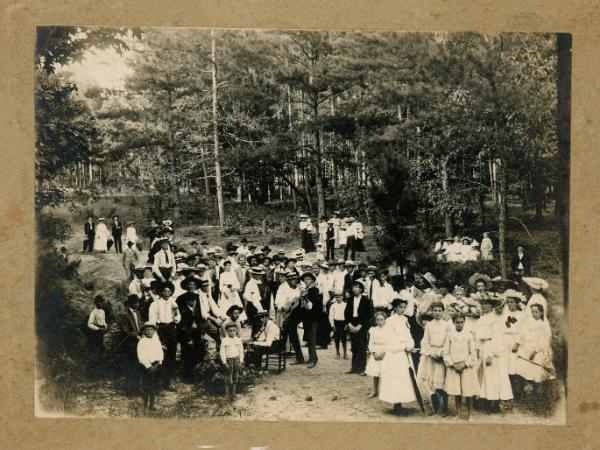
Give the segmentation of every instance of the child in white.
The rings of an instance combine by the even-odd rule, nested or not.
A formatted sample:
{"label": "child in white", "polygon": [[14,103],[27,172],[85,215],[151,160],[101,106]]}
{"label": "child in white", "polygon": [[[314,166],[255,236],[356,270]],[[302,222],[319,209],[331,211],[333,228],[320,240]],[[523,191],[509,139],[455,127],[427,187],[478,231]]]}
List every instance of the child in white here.
{"label": "child in white", "polygon": [[446,375],[445,390],[447,394],[455,396],[455,401],[456,407],[460,416],[462,407],[462,397],[465,397],[466,401],[467,411],[466,418],[469,419],[471,408],[471,398],[479,394],[479,384],[476,372],[474,368],[477,358],[474,338],[472,333],[464,329],[465,321],[465,316],[461,313],[456,313],[452,319],[455,328],[449,332],[444,348],[443,357],[447,368]]}
{"label": "child in white", "polygon": [[236,393],[236,387],[238,380],[240,366],[244,360],[244,351],[241,339],[236,335],[237,331],[237,325],[233,323],[228,323],[226,327],[227,336],[221,340],[220,354],[221,360],[228,371],[226,381],[226,393],[230,401],[232,401]]}
{"label": "child in white", "polygon": [[369,339],[368,346],[369,356],[366,367],[365,373],[369,376],[373,377],[373,392],[369,397],[377,397],[378,395],[381,372],[381,365],[385,355],[386,332],[384,328],[386,321],[386,314],[380,311],[375,313],[375,318],[376,326],[371,327],[369,330]]}

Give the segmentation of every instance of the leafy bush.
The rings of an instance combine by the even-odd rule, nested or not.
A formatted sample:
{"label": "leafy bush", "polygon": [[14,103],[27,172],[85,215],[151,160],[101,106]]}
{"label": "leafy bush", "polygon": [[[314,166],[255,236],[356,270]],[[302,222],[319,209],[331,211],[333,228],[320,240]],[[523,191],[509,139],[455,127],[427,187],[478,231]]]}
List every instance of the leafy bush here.
{"label": "leafy bush", "polygon": [[[226,370],[221,361],[218,354],[215,353],[211,354],[207,352],[204,361],[196,367],[196,376],[199,383],[208,394],[213,395],[225,395],[225,386]],[[257,370],[240,365],[239,377],[237,387],[237,392],[245,392],[249,386],[253,385],[258,375]]]}

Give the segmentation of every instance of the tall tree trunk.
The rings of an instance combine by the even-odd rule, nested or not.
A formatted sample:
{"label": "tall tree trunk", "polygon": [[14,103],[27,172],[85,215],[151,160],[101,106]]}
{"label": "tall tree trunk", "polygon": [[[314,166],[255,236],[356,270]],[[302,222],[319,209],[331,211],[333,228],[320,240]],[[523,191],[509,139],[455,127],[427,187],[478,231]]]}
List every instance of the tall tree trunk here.
{"label": "tall tree trunk", "polygon": [[570,34],[560,33],[557,36],[558,57],[557,97],[557,117],[558,157],[558,166],[556,188],[556,211],[561,239],[561,254],[563,285],[563,301],[567,305],[568,297],[569,242],[569,207],[570,147],[570,128],[571,110],[570,106],[571,92],[571,61],[572,39]]}
{"label": "tall tree trunk", "polygon": [[217,90],[217,73],[216,50],[216,43],[215,30],[211,28],[211,56],[212,88],[212,120],[213,136],[214,154],[215,172],[216,190],[220,229],[224,232],[225,222],[221,174],[220,151],[218,125],[218,111],[217,107],[218,103]]}
{"label": "tall tree trunk", "polygon": [[[449,189],[448,161],[447,158],[442,161],[441,172],[442,170],[442,189],[446,197],[448,197]],[[453,219],[450,213],[446,211],[444,215],[445,228],[446,236],[453,236],[454,232],[454,226]]]}
{"label": "tall tree trunk", "polygon": [[170,174],[169,178],[173,215],[173,219],[179,219],[181,216],[179,187],[176,163],[176,149],[172,129],[173,116],[172,113],[172,101],[170,91],[169,93],[168,100],[167,123],[167,138],[170,169]]}
{"label": "tall tree trunk", "polygon": [[[319,100],[319,95],[317,91],[313,91],[311,96],[312,110],[312,116],[315,126],[313,133],[314,156],[315,176],[317,196],[317,214],[319,218],[325,215],[325,201],[323,164],[323,160],[320,136],[320,131],[316,125],[318,122],[319,110],[318,112]],[[316,64],[316,59],[313,59],[311,67],[311,72],[309,76],[309,84],[312,86],[314,82],[314,76],[312,72],[315,70]]]}
{"label": "tall tree trunk", "polygon": [[502,159],[498,158],[495,162],[496,162],[498,185],[498,192],[499,196],[498,201],[498,223],[499,243],[500,265],[501,274],[502,278],[507,278],[508,273],[507,268],[506,239],[506,221],[507,217],[506,210],[506,188],[505,165]]}
{"label": "tall tree trunk", "polygon": [[206,160],[206,156],[205,149],[202,145],[200,148],[201,154],[201,164],[203,173],[205,192],[206,197],[210,196],[210,180],[209,180],[207,167]]}

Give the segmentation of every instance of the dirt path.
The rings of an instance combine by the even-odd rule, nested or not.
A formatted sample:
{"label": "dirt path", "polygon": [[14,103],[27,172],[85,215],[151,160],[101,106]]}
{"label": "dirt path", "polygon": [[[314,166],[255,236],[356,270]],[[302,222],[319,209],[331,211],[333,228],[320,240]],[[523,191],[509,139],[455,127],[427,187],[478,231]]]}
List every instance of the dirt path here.
{"label": "dirt path", "polygon": [[[231,406],[219,398],[206,396],[199,388],[175,381],[176,392],[162,392],[158,399],[159,410],[156,417],[185,417],[199,419],[211,419],[218,417],[241,420],[268,420],[394,422],[433,422],[441,420],[450,423],[459,423],[460,419],[453,417],[443,418],[422,416],[416,404],[407,405],[413,413],[405,417],[398,417],[391,414],[391,406],[374,398],[367,398],[372,388],[372,378],[344,374],[350,367],[350,360],[336,360],[333,344],[326,350],[318,349],[319,363],[315,369],[307,369],[305,365],[290,366],[281,374],[269,373],[260,379],[246,394],[241,395]],[[141,414],[141,399],[124,396],[111,382],[91,383],[77,399],[76,415],[101,417],[135,417]],[[80,274],[85,277],[93,275],[94,279],[117,283],[124,279],[125,274],[121,264],[121,255],[113,252],[104,254],[85,254],[81,252],[82,232],[76,231],[66,244],[73,258],[81,259]],[[499,415],[487,415],[474,411],[471,418],[472,423],[543,424],[560,424],[564,422],[564,413],[549,417],[538,417],[520,408],[516,408],[512,411]],[[565,411],[564,388],[558,411]]]}

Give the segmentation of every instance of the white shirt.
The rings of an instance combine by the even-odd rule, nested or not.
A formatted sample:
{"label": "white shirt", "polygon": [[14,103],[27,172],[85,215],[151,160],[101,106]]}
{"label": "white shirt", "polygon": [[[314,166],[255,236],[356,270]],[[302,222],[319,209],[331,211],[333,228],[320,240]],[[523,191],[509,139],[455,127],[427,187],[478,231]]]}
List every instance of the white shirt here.
{"label": "white shirt", "polygon": [[257,280],[253,278],[247,282],[243,294],[244,299],[248,302],[254,305],[256,309],[260,312],[264,310],[261,303],[261,297]]}
{"label": "white shirt", "polygon": [[372,288],[372,296],[373,308],[381,307],[390,308],[391,303],[395,296],[395,292],[391,284],[386,281],[383,285],[378,281],[373,281]]}
{"label": "white shirt", "polygon": [[353,317],[358,317],[358,310],[361,298],[361,296],[356,297],[355,295],[353,305]]}
{"label": "white shirt", "polygon": [[137,243],[138,239],[137,233],[135,228],[131,226],[128,226],[126,230],[125,240],[126,242],[130,242]]}
{"label": "white shirt", "polygon": [[320,272],[316,278],[316,286],[318,287],[319,291],[323,297],[323,302],[325,306],[330,300],[329,294],[331,290],[333,292],[334,276],[331,272],[326,273]]}
{"label": "white shirt", "polygon": [[159,269],[162,268],[172,268],[171,273],[174,277],[176,273],[176,266],[175,257],[170,250],[161,250],[155,254],[154,259],[153,272],[158,275],[162,275]]}
{"label": "white shirt", "polygon": [[226,316],[220,309],[212,297],[206,294],[202,291],[196,291],[199,296],[199,303],[201,315],[204,320],[207,320],[210,314],[218,318],[224,319]]}
{"label": "white shirt", "polygon": [[220,273],[219,284],[220,292],[224,292],[226,290],[225,285],[231,285],[233,290],[239,290],[240,286],[238,278],[236,274],[233,270],[228,271]]}
{"label": "white shirt", "polygon": [[244,361],[244,354],[243,345],[241,339],[237,336],[232,338],[228,336],[221,339],[220,355],[221,359],[225,364],[227,358],[233,358],[240,357],[240,363]]}
{"label": "white shirt", "polygon": [[[346,237],[352,236],[357,237],[357,235],[359,231],[359,227],[357,226],[357,222],[352,222],[354,223],[348,224],[346,226]],[[361,228],[363,227],[361,226],[360,226]]]}
{"label": "white shirt", "polygon": [[138,298],[142,298],[143,294],[142,287],[142,282],[139,278],[134,278],[130,283],[128,288],[128,292],[130,295],[134,294],[138,296]]}
{"label": "white shirt", "polygon": [[95,330],[99,330],[101,326],[102,328],[106,328],[105,313],[103,309],[98,308],[94,308],[90,314],[88,321],[88,328]]}
{"label": "white shirt", "polygon": [[137,351],[138,361],[147,369],[151,367],[153,362],[163,362],[164,355],[160,340],[157,337],[157,333],[155,333],[151,339],[143,335],[137,345]]}
{"label": "white shirt", "polygon": [[152,303],[149,308],[149,321],[154,324],[160,324],[158,323],[168,324],[172,322],[179,323],[181,316],[180,316],[177,304],[172,296],[166,300],[160,297]]}
{"label": "white shirt", "polygon": [[345,321],[345,315],[346,303],[343,301],[338,303],[337,301],[331,304],[329,314],[329,320],[332,325],[334,321]]}
{"label": "white shirt", "polygon": [[313,227],[311,222],[310,219],[305,219],[299,223],[299,227],[301,231],[302,230],[313,231]]}
{"label": "white shirt", "polygon": [[269,347],[271,346],[274,340],[279,339],[280,335],[280,329],[272,320],[268,320],[264,328],[261,329],[257,335],[254,341],[254,345]]}
{"label": "white shirt", "polygon": [[343,293],[345,281],[345,277],[347,273],[345,270],[339,270],[337,269],[333,271],[333,289],[334,293],[339,294]]}

